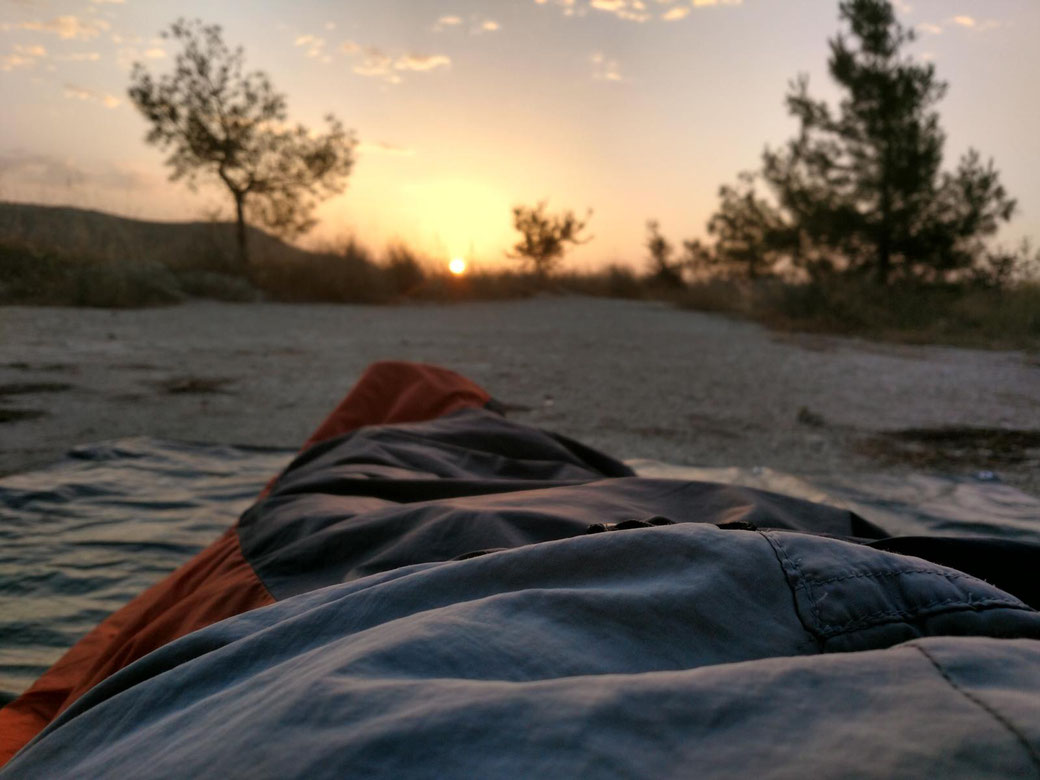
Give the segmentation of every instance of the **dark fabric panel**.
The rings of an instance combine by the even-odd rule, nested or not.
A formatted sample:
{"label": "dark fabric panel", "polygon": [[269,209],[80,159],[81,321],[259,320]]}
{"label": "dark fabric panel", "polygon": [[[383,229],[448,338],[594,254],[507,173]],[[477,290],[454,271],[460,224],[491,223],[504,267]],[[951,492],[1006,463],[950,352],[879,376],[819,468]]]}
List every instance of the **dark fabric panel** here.
{"label": "dark fabric panel", "polygon": [[869,542],[875,548],[917,557],[965,572],[986,581],[1015,596],[1036,609],[1040,609],[1040,545],[994,538],[924,537],[895,537]]}
{"label": "dark fabric panel", "polygon": [[462,558],[491,549],[505,549],[581,535],[594,526],[645,522],[657,516],[671,522],[693,522],[787,529],[845,537],[879,532],[851,512],[757,490],[711,483],[635,478],[624,464],[568,440],[482,410],[464,410],[435,420],[412,425],[371,427],[319,444],[300,455],[273,487],[271,493],[243,516],[238,529],[245,555],[277,599],[403,566]]}

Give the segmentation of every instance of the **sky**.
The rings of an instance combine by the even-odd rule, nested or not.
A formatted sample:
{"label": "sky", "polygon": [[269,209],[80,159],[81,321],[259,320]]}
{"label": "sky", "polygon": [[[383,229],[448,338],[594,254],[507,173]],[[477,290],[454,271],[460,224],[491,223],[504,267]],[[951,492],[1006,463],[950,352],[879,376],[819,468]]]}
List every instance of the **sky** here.
{"label": "sky", "polygon": [[[518,238],[511,225],[511,206],[548,200],[550,210],[592,211],[588,232],[594,239],[567,255],[572,269],[614,262],[643,267],[646,220],[657,219],[668,239],[704,238],[720,185],[757,166],[764,146],[783,144],[797,128],[782,104],[790,79],[807,72],[815,96],[838,99],[826,73],[827,41],[839,30],[837,0],[249,0],[0,0],[0,200],[76,205],[143,219],[182,220],[232,214],[229,195],[213,187],[196,192],[169,180],[163,152],[144,143],[147,125],[125,95],[134,61],[158,76],[171,68],[176,49],[158,34],[181,16],[221,25],[226,43],[244,48],[247,68],[264,70],[288,99],[289,119],[319,129],[327,112],[336,115],[358,137],[357,161],[344,192],[320,205],[318,226],[301,241],[306,245],[334,244],[352,236],[376,249],[404,240],[438,263],[459,255],[486,267],[512,263],[504,254]],[[947,135],[946,168],[972,146],[995,161],[1007,190],[1019,200],[1019,213],[998,239],[1009,245],[1040,234],[1040,4],[1039,0],[898,0],[899,20],[919,34],[909,53],[933,63],[951,89],[939,108]]]}

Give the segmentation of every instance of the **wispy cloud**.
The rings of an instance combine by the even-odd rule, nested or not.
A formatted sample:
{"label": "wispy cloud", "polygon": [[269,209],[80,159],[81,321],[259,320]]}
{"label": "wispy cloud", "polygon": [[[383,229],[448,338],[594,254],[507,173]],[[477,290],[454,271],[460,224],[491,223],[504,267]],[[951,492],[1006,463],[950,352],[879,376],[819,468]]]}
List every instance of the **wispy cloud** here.
{"label": "wispy cloud", "polygon": [[360,153],[372,153],[393,156],[414,156],[415,150],[411,148],[396,145],[384,142],[367,142],[363,141],[358,144],[357,149]]}
{"label": "wispy cloud", "polygon": [[[694,9],[718,6],[738,6],[743,4],[743,0],[688,0],[688,2],[676,2],[676,0],[533,0],[538,5],[555,5],[561,7],[565,16],[585,16],[590,10],[609,14],[626,21],[641,23],[657,18],[666,22],[678,21],[689,16]],[[666,10],[660,12],[654,11],[654,6],[671,6]]]}
{"label": "wispy cloud", "polygon": [[434,32],[442,32],[450,30],[459,30],[467,27],[471,35],[478,35],[489,32],[495,32],[501,29],[500,23],[490,18],[474,15],[470,15],[468,21],[459,15],[446,15],[440,17],[432,28]]}
{"label": "wispy cloud", "polygon": [[118,107],[122,101],[118,98],[110,94],[72,84],[66,84],[64,88],[64,93],[66,97],[83,101],[95,102],[110,109]]}
{"label": "wispy cloud", "polygon": [[18,182],[54,186],[70,186],[79,184],[87,178],[83,169],[68,159],[42,154],[28,154],[23,149],[10,152],[0,153],[0,177],[17,178]]}
{"label": "wispy cloud", "polygon": [[463,23],[463,19],[459,16],[453,15],[446,15],[440,17],[436,22],[433,29],[438,32],[451,28],[458,27]]}
{"label": "wispy cloud", "polygon": [[164,49],[157,45],[155,39],[146,45],[143,38],[135,38],[141,46],[128,46],[118,49],[116,56],[117,65],[124,69],[129,69],[136,62],[146,59],[154,60],[166,58],[167,54]]}
{"label": "wispy cloud", "polygon": [[0,153],[0,177],[14,183],[51,188],[65,188],[79,186],[88,182],[95,187],[123,190],[149,188],[160,183],[157,177],[127,164],[119,163],[96,163],[86,166],[71,158],[45,154],[31,153],[24,149],[8,149]]}
{"label": "wispy cloud", "polygon": [[449,67],[451,62],[450,58],[444,55],[431,55],[408,54],[398,57],[394,62],[394,68],[398,70],[425,71],[433,70],[442,67]]}
{"label": "wispy cloud", "polygon": [[617,60],[608,58],[601,52],[595,52],[588,58],[593,67],[593,78],[599,80],[615,82],[627,81],[621,73],[620,65]]}
{"label": "wispy cloud", "polygon": [[652,18],[652,14],[648,12],[646,4],[643,0],[590,0],[590,7],[598,11],[609,13],[621,19],[637,22],[645,22]]}
{"label": "wispy cloud", "polygon": [[30,68],[47,55],[46,49],[39,45],[14,45],[11,53],[0,57],[0,71],[10,71],[22,68]]}
{"label": "wispy cloud", "polygon": [[31,21],[16,23],[6,23],[0,24],[0,29],[5,30],[17,29],[44,32],[58,35],[61,39],[73,39],[86,40],[96,37],[111,27],[106,20],[93,18],[84,20],[74,16],[60,16],[47,21]]}
{"label": "wispy cloud", "polygon": [[322,62],[329,63],[332,61],[332,57],[326,52],[326,39],[309,34],[298,35],[294,42],[294,46],[305,48],[305,54],[308,58],[317,59]]}
{"label": "wispy cloud", "polygon": [[351,56],[360,57],[360,61],[353,68],[353,72],[362,76],[380,79],[389,84],[398,84],[403,82],[403,72],[427,72],[443,68],[450,68],[451,60],[449,56],[438,54],[424,54],[414,53],[392,54],[376,47],[363,47],[352,41],[346,41],[340,47],[340,51]]}
{"label": "wispy cloud", "polygon": [[101,61],[101,55],[97,52],[74,52],[54,56],[54,59],[62,61],[74,62],[97,61]]}
{"label": "wispy cloud", "polygon": [[545,5],[550,2],[562,8],[564,16],[584,16],[588,10],[587,6],[578,4],[577,0],[535,0],[535,4]]}
{"label": "wispy cloud", "polygon": [[940,23],[925,22],[918,24],[915,28],[918,32],[929,35],[941,35],[946,28],[959,28],[963,30],[970,30],[976,32],[983,32],[997,28],[1002,25],[999,21],[992,19],[981,20],[969,15],[956,15]]}

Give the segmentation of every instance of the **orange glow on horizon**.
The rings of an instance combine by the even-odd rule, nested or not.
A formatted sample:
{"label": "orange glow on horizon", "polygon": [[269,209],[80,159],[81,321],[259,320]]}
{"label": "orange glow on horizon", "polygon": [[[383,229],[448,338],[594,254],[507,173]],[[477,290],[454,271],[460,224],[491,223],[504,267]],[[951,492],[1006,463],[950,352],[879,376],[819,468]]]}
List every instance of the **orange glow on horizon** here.
{"label": "orange glow on horizon", "polygon": [[450,273],[456,276],[460,276],[466,273],[467,269],[467,264],[465,260],[459,257],[454,257],[448,264],[448,269]]}

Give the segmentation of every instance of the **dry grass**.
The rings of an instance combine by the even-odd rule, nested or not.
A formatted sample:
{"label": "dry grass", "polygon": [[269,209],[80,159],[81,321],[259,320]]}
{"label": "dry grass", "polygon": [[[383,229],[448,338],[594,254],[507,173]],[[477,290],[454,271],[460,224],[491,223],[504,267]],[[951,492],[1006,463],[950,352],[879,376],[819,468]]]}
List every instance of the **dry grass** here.
{"label": "dry grass", "polygon": [[756,320],[769,327],[781,330],[849,335],[906,343],[939,343],[953,346],[1040,350],[1040,282],[1022,282],[1004,289],[965,285],[929,286],[897,286],[882,288],[861,280],[836,278],[822,284],[797,284],[765,279],[752,283],[721,279],[691,286],[679,295],[677,302],[685,308],[734,314]]}
{"label": "dry grass", "polygon": [[612,265],[598,271],[560,273],[540,285],[534,277],[511,268],[479,269],[457,278],[404,244],[392,244],[378,256],[352,237],[316,252],[303,251],[256,230],[249,231],[252,265],[247,275],[236,272],[233,225],[216,223],[154,224],[84,210],[0,204],[0,304],[141,307],[176,303],[192,297],[239,302],[259,301],[386,304],[402,301],[447,302],[518,299],[542,293],[672,301],[680,307],[752,318],[774,329],[845,334],[905,342],[942,343],[974,347],[1040,349],[1040,282],[1019,283],[1004,289],[975,285],[876,287],[861,280],[837,277],[812,285],[763,278],[752,283],[728,279],[707,279],[677,288],[664,286],[624,266]]}
{"label": "dry grass", "polygon": [[13,242],[1,242],[0,247],[0,302],[35,305],[65,305],[116,308],[149,306],[176,303],[186,298],[174,274],[166,267],[156,263],[132,263],[99,258],[68,255]]}

